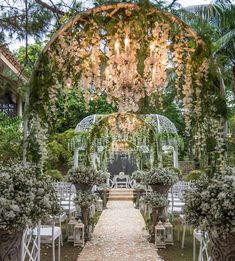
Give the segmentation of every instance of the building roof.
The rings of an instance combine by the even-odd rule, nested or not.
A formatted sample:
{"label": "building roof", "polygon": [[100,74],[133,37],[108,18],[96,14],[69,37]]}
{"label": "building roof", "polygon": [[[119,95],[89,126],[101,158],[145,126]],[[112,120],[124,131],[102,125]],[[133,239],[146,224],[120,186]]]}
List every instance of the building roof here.
{"label": "building roof", "polygon": [[13,54],[7,47],[0,43],[0,60],[15,73],[18,77],[22,77],[23,76],[22,73],[24,69],[23,67],[16,58]]}

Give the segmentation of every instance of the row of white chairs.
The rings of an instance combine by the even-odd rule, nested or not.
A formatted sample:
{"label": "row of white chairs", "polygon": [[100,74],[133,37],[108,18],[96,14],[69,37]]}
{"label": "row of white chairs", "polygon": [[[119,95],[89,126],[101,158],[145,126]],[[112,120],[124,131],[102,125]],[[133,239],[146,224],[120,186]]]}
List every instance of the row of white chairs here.
{"label": "row of white chairs", "polygon": [[27,228],[24,232],[22,240],[21,261],[26,261],[24,260],[33,261],[40,261],[40,250],[41,244],[52,244],[52,261],[56,261],[56,252],[55,248],[56,244],[56,241],[58,241],[58,255],[57,260],[60,261],[60,247],[63,246],[62,223],[76,215],[76,209],[73,199],[76,194],[76,190],[75,186],[70,183],[62,182],[57,182],[52,184],[56,193],[61,206],[62,212],[54,217],[50,216],[48,217],[47,224],[43,224],[39,223],[37,227],[33,228]]}
{"label": "row of white chairs", "polygon": [[[40,261],[40,250],[41,244],[52,244],[52,261],[56,261],[56,240],[58,243],[58,255],[57,260],[60,261],[61,246],[63,246],[62,223],[70,220],[72,216],[76,217],[78,211],[79,213],[80,211],[79,207],[74,204],[73,200],[76,195],[76,189],[74,185],[70,183],[62,182],[52,183],[57,195],[57,196],[61,206],[62,212],[54,217],[50,216],[48,217],[47,224],[43,224],[39,223],[37,227],[33,228],[27,228],[24,232],[22,240],[21,257],[21,261]],[[91,216],[95,215],[94,214],[94,207],[90,207]],[[95,190],[95,187],[92,189]]]}

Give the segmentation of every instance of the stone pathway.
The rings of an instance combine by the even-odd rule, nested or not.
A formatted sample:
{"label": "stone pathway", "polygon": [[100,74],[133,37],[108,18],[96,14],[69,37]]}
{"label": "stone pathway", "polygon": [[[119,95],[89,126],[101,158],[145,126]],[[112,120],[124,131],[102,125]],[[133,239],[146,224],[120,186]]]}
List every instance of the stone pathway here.
{"label": "stone pathway", "polygon": [[93,237],[91,241],[86,244],[77,261],[156,261],[160,260],[158,257],[156,247],[148,242],[147,239],[148,234],[144,228],[145,224],[141,214],[138,209],[135,209],[132,201],[112,201],[108,203],[108,209],[104,210],[94,230]]}

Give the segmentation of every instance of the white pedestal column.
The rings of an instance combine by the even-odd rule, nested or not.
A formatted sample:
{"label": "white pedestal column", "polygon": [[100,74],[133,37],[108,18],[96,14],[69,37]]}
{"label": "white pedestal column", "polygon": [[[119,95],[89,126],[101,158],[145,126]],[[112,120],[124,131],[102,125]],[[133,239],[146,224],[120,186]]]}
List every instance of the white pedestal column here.
{"label": "white pedestal column", "polygon": [[175,149],[173,149],[173,163],[175,168],[179,168],[178,155],[178,151]]}
{"label": "white pedestal column", "polygon": [[75,168],[78,167],[78,160],[79,152],[77,147],[74,151],[74,166]]}

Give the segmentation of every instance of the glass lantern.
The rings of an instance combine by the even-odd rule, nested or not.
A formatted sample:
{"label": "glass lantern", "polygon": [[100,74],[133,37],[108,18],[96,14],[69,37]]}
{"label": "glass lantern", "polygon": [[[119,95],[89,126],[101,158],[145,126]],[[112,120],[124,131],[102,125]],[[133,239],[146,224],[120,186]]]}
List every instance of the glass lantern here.
{"label": "glass lantern", "polygon": [[170,224],[169,220],[168,218],[164,224],[165,229],[166,237],[165,241],[166,245],[174,245],[173,236],[173,227],[171,223]]}
{"label": "glass lantern", "polygon": [[74,217],[72,217],[69,222],[68,225],[68,242],[74,242],[74,230],[75,226],[77,223],[77,222]]}
{"label": "glass lantern", "polygon": [[160,220],[155,227],[155,244],[158,249],[165,248],[166,244],[165,243],[166,236],[165,232],[166,234],[165,228]]}
{"label": "glass lantern", "polygon": [[84,245],[84,224],[79,220],[75,226],[74,229],[74,246],[76,246],[83,247]]}
{"label": "glass lantern", "polygon": [[90,207],[90,213],[89,213],[91,218],[95,216],[95,206],[93,203]]}
{"label": "glass lantern", "polygon": [[97,211],[102,212],[103,208],[103,200],[99,198],[97,201],[96,206]]}

